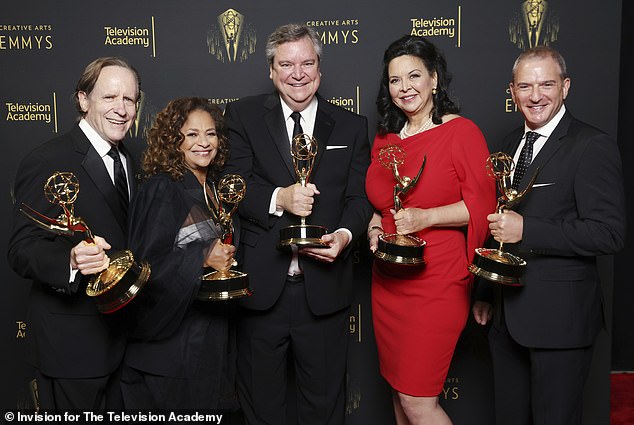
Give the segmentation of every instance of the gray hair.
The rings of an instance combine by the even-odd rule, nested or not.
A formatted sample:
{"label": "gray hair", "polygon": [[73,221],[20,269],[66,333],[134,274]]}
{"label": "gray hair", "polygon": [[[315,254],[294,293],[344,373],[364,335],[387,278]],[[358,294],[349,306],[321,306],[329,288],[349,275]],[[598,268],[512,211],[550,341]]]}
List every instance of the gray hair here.
{"label": "gray hair", "polygon": [[514,82],[517,68],[522,61],[535,58],[541,59],[546,58],[551,58],[558,64],[560,71],[560,77],[563,79],[568,78],[567,67],[564,58],[558,51],[551,47],[547,46],[535,46],[521,53],[516,60],[512,69],[512,82]]}
{"label": "gray hair", "polygon": [[295,24],[287,24],[279,27],[269,36],[266,47],[266,56],[268,64],[272,65],[278,47],[283,44],[286,43],[300,40],[306,37],[311,41],[319,61],[320,61],[322,52],[322,45],[318,35],[315,30],[303,24]]}

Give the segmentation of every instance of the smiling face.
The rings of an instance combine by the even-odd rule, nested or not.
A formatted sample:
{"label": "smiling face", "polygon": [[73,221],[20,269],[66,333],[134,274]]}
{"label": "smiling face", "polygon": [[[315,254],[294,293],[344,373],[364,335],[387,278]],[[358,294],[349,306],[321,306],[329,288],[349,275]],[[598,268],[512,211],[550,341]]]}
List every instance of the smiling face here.
{"label": "smiling face", "polygon": [[543,127],[558,113],[562,106],[570,88],[570,78],[561,78],[561,71],[556,61],[550,57],[530,57],[519,62],[514,73],[514,80],[510,85],[512,97],[515,103],[524,116],[528,127],[533,130]]}
{"label": "smiling face", "polygon": [[433,106],[432,93],[432,89],[437,88],[437,77],[436,73],[430,74],[422,60],[416,56],[410,55],[403,55],[395,58],[390,61],[388,65],[388,85],[391,98],[394,104],[403,111],[410,121],[414,117],[420,117],[420,119],[427,119],[430,115]]}
{"label": "smiling face", "polygon": [[201,183],[206,180],[207,170],[216,155],[219,143],[217,134],[215,121],[208,112],[201,110],[194,110],[188,115],[187,119],[180,130],[184,138],[179,148],[184,154],[185,165],[190,169]]}
{"label": "smiling face", "polygon": [[318,89],[320,82],[320,76],[319,59],[310,38],[305,37],[299,40],[283,43],[277,47],[270,69],[270,77],[283,100],[294,111],[300,112],[306,108],[313,98]]}
{"label": "smiling face", "polygon": [[138,85],[135,75],[128,69],[118,66],[107,66],[102,69],[96,82],[90,94],[80,90],[77,94],[80,106],[84,114],[84,118],[97,133],[105,140],[114,145],[124,139],[136,116],[136,104],[138,96]]}

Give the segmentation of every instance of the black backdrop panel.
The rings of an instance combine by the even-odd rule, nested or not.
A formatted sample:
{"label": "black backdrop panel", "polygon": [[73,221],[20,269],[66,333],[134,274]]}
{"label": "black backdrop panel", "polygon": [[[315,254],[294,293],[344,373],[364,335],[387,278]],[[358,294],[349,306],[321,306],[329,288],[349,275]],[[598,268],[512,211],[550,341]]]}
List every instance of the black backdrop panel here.
{"label": "black backdrop panel", "polygon": [[[320,93],[327,99],[368,117],[372,136],[376,121],[375,102],[384,48],[400,35],[413,33],[428,36],[444,51],[453,77],[453,93],[462,106],[462,114],[475,121],[483,131],[493,151],[503,135],[522,122],[507,91],[513,60],[529,42],[523,23],[526,16],[521,7],[530,3],[542,7],[540,43],[548,42],[560,50],[568,61],[573,86],[566,105],[575,115],[616,136],[618,103],[619,40],[621,1],[598,3],[593,0],[498,0],[467,2],[430,0],[346,1],[324,0],[310,4],[293,1],[258,1],[164,0],[125,2],[117,5],[93,1],[12,1],[4,5],[0,26],[0,140],[5,148],[0,173],[4,196],[0,206],[2,240],[8,241],[12,206],[10,190],[19,160],[32,148],[73,125],[76,115],[69,98],[84,66],[97,56],[123,55],[139,70],[142,79],[143,99],[137,125],[133,129],[128,145],[139,152],[144,146],[143,137],[155,114],[173,97],[193,95],[205,96],[222,106],[233,99],[271,90],[264,50],[267,35],[278,25],[289,22],[304,22],[316,29],[325,45],[321,66],[323,77]],[[357,250],[357,296],[351,310],[348,424],[393,423],[389,389],[379,375],[370,312],[370,260],[365,242],[359,242]],[[491,371],[484,330],[470,322],[460,341],[441,399],[456,425],[492,424],[492,396]],[[29,370],[22,362],[24,343],[29,333],[25,315],[29,284],[16,276],[3,258],[0,262],[0,273],[4,278],[0,328],[3,350],[0,376],[3,381],[0,399],[5,410],[29,403],[25,380]],[[600,342],[587,404],[586,423],[606,423],[610,342],[607,334]],[[227,49],[222,32],[232,30],[231,23],[239,23],[238,41]],[[611,288],[612,259],[606,259],[604,275]]]}
{"label": "black backdrop panel", "polygon": [[[634,370],[634,316],[634,311],[631,307],[631,301],[634,297],[634,287],[631,283],[631,262],[634,257],[634,246],[631,242],[626,244],[624,251],[617,256],[615,262],[614,301],[612,368],[616,370]],[[634,58],[630,41],[634,40],[634,28],[630,23],[634,18],[634,4],[626,1],[623,5],[622,29],[620,94],[619,109],[619,139],[622,157],[624,164],[633,163],[634,159],[634,147],[632,143],[632,123],[631,118],[634,114],[634,83],[631,76],[634,75]],[[624,167],[625,191],[629,194],[634,193],[634,170],[630,167]],[[631,218],[634,210],[633,199],[630,195],[627,199],[627,209]],[[627,230],[627,241],[634,241],[634,226],[630,225]]]}

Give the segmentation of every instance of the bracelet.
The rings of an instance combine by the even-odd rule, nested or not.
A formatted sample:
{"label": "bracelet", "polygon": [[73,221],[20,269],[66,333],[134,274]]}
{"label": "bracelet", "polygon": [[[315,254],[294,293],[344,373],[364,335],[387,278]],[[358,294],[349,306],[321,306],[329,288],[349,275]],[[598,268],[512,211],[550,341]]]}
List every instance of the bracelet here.
{"label": "bracelet", "polygon": [[369,235],[372,230],[379,230],[384,233],[385,233],[384,229],[380,226],[376,225],[372,225],[374,226],[369,227],[367,232],[368,238],[368,240],[370,240],[370,236]]}

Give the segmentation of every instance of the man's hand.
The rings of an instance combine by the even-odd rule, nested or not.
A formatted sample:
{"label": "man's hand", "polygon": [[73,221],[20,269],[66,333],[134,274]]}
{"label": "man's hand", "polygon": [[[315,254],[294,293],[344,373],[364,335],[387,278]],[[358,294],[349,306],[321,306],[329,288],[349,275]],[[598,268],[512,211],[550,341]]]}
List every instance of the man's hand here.
{"label": "man's hand", "polygon": [[500,214],[489,214],[487,218],[489,222],[489,228],[494,239],[499,242],[508,243],[515,243],[522,240],[523,228],[523,217],[514,211],[507,210]]}
{"label": "man's hand", "polygon": [[486,302],[482,301],[475,301],[475,302],[472,308],[472,312],[475,320],[478,324],[482,325],[486,325],[493,315],[492,305]]}
{"label": "man's hand", "polygon": [[73,270],[78,270],[83,275],[87,275],[99,273],[107,268],[109,264],[109,258],[105,252],[112,247],[102,237],[96,236],[94,238],[94,244],[88,243],[84,241],[81,242],[71,249],[70,254],[70,264]]}
{"label": "man's hand", "polygon": [[314,203],[314,195],[319,195],[320,193],[314,184],[308,183],[306,187],[302,187],[298,182],[296,184],[280,189],[277,194],[276,205],[284,210],[301,217],[305,217],[310,215],[312,211],[312,207]]}
{"label": "man's hand", "polygon": [[349,235],[345,232],[341,231],[323,235],[321,239],[330,247],[326,248],[300,248],[299,253],[310,257],[320,261],[329,263],[334,262],[337,257],[349,243]]}

